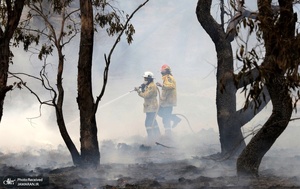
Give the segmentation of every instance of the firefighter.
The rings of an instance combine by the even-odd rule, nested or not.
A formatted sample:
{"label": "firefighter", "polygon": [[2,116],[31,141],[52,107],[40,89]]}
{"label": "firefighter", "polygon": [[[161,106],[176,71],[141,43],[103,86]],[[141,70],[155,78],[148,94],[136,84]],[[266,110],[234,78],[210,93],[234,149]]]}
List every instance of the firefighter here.
{"label": "firefighter", "polygon": [[157,121],[156,120],[156,116],[158,108],[158,104],[157,99],[158,91],[154,81],[153,73],[148,71],[146,71],[143,76],[144,78],[144,83],[139,87],[135,87],[135,89],[140,97],[144,98],[144,113],[146,113],[145,125],[147,133],[149,139],[154,139],[159,137],[160,136],[160,132]]}
{"label": "firefighter", "polygon": [[163,83],[162,84],[158,82],[157,81],[156,85],[162,88],[159,105],[158,116],[162,117],[162,121],[164,125],[165,131],[165,135],[168,136],[172,136],[172,128],[176,127],[181,120],[179,117],[174,114],[172,114],[173,108],[173,107],[177,105],[177,99],[176,82],[171,72],[171,68],[166,64],[164,64],[161,68],[162,79]]}

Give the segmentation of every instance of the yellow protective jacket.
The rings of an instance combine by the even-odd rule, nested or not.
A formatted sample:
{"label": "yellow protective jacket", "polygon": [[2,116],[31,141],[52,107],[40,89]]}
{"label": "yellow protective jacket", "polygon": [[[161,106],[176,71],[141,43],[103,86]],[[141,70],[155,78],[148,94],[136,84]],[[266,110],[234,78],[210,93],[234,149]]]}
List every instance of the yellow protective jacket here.
{"label": "yellow protective jacket", "polygon": [[157,88],[154,82],[152,82],[147,85],[146,86],[144,92],[140,91],[138,91],[138,95],[144,98],[144,112],[156,112],[158,108],[157,96],[158,92],[157,93]]}
{"label": "yellow protective jacket", "polygon": [[162,93],[160,97],[160,106],[165,107],[176,106],[177,104],[177,97],[176,86],[176,82],[174,78],[171,74],[167,74],[162,77],[163,83],[162,89]]}

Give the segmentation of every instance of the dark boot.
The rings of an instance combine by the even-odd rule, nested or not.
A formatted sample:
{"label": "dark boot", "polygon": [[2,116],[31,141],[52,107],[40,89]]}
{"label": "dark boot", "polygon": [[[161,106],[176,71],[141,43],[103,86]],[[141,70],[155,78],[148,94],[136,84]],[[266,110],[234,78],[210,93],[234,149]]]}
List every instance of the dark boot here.
{"label": "dark boot", "polygon": [[180,118],[174,114],[172,116],[173,125],[172,123],[172,128],[174,128],[179,124],[177,123],[181,122],[181,118]]}

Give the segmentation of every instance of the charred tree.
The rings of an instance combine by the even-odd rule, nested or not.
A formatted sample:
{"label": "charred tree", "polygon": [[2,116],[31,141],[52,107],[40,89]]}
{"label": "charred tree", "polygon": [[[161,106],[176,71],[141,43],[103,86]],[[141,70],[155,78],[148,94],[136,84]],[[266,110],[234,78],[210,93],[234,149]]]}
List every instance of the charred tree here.
{"label": "charred tree", "polygon": [[80,40],[79,58],[78,65],[78,73],[77,82],[78,94],[77,101],[80,113],[80,134],[81,152],[81,156],[82,166],[98,167],[100,163],[100,155],[97,134],[97,126],[96,122],[95,109],[96,109],[92,92],[92,60],[93,50],[94,30],[93,13],[92,0],[80,0],[81,29]]}
{"label": "charred tree", "polygon": [[[244,137],[242,133],[241,128],[263,109],[269,100],[268,96],[255,112],[253,106],[249,106],[246,109],[236,110],[236,96],[237,90],[244,86],[236,83],[237,76],[234,72],[233,61],[233,55],[231,43],[233,39],[229,39],[227,34],[224,30],[223,15],[221,15],[222,23],[220,24],[210,15],[212,0],[199,0],[196,9],[196,14],[199,22],[210,37],[215,45],[215,49],[217,53],[217,84],[216,95],[217,117],[219,132],[221,147],[221,156],[235,155],[234,156],[239,155],[246,145],[244,141]],[[239,82],[247,85],[258,76],[258,69],[254,69],[243,75]]]}
{"label": "charred tree", "polygon": [[273,106],[273,110],[271,115],[261,129],[251,140],[239,157],[237,161],[237,174],[240,176],[258,176],[259,166],[263,157],[286,128],[290,120],[293,109],[293,105],[290,90],[292,88],[299,88],[298,70],[299,62],[299,36],[295,37],[295,26],[297,18],[293,11],[293,0],[279,0],[279,11],[274,11],[272,8],[271,1],[267,1],[259,0],[258,5],[259,11],[258,18],[260,22],[260,27],[266,50],[264,63],[261,69],[262,76],[268,89]]}
{"label": "charred tree", "polygon": [[[95,117],[99,103],[104,94],[108,79],[108,72],[113,52],[117,45],[120,41],[123,34],[127,35],[127,41],[130,45],[133,39],[132,37],[135,31],[133,26],[130,22],[130,20],[136,12],[146,4],[149,0],[142,4],[130,15],[126,16],[126,21],[124,24],[120,12],[116,8],[111,9],[111,5],[105,2],[94,2],[93,6],[102,8],[94,18],[91,5],[91,1],[81,1],[81,8],[70,9],[70,1],[62,1],[54,6],[51,1],[47,2],[43,1],[32,2],[28,4],[29,9],[27,19],[23,19],[14,37],[17,47],[21,41],[24,45],[24,51],[28,50],[29,46],[34,44],[38,45],[41,35],[47,40],[39,47],[41,47],[38,53],[38,58],[45,61],[39,76],[35,76],[25,73],[9,73],[21,82],[17,84],[23,86],[31,92],[37,99],[41,105],[47,105],[55,107],[56,118],[60,133],[67,147],[71,154],[74,165],[85,167],[97,167],[100,162],[100,154],[98,145],[96,121]],[[77,19],[72,19],[71,16],[78,12],[82,7],[81,22],[81,36],[79,57],[78,64],[78,81],[77,85],[78,95],[77,99],[80,115],[81,155],[73,142],[67,130],[63,112],[64,97],[63,76],[65,60],[65,56],[62,51],[79,32]],[[95,103],[92,94],[91,82],[92,64],[93,40],[96,23],[102,28],[109,27],[107,31],[108,36],[118,35],[108,55],[104,54],[105,62],[106,63],[103,75],[103,85],[100,93]],[[58,62],[56,82],[57,91],[52,86],[46,71],[47,63],[47,57],[53,53],[53,46],[57,50]],[[42,100],[39,96],[20,76],[28,77],[40,81],[44,89],[51,93],[51,100]],[[33,21],[32,17],[40,17],[36,20],[42,20],[44,24],[40,23],[36,28],[32,26]],[[105,5],[112,13],[106,12]],[[60,24],[51,19],[61,20]],[[53,7],[51,11],[43,7]]]}
{"label": "charred tree", "polygon": [[271,115],[267,121],[257,134],[253,137],[249,143],[238,158],[237,161],[237,172],[239,176],[258,176],[258,172],[261,161],[264,156],[272,146],[276,140],[286,128],[289,122],[290,118],[292,114],[292,100],[290,96],[289,91],[286,85],[284,85],[284,76],[273,75],[273,77],[267,84],[269,92],[273,106],[273,110]]}
{"label": "charred tree", "polygon": [[[64,56],[62,53],[62,49],[60,44],[56,43],[57,50],[59,59],[57,75],[57,85],[58,93],[55,93],[55,96],[52,101],[53,105],[54,105],[56,114],[57,122],[59,129],[61,135],[71,155],[74,165],[78,165],[77,166],[81,165],[81,157],[77,149],[68,132],[66,127],[65,122],[63,111],[64,94],[64,90],[62,82],[62,78],[64,65]],[[57,97],[57,101],[56,103],[56,99]]]}
{"label": "charred tree", "polygon": [[[62,1],[54,7],[52,1],[38,1],[34,2],[28,2],[28,12],[27,19],[21,20],[17,31],[14,36],[14,41],[16,44],[23,43],[25,52],[31,45],[38,45],[40,41],[45,41],[40,47],[38,54],[40,60],[44,59],[46,63],[47,55],[51,55],[54,47],[57,53],[58,61],[57,67],[56,82],[57,91],[51,85],[48,77],[46,71],[47,64],[45,63],[40,72],[39,78],[25,73],[10,73],[21,81],[22,85],[30,91],[37,98],[41,105],[44,104],[55,107],[55,109],[57,124],[61,135],[71,155],[74,165],[80,165],[81,161],[80,155],[67,130],[65,122],[63,109],[64,99],[63,75],[65,60],[65,56],[63,53],[63,48],[67,46],[71,39],[75,37],[77,34],[76,22],[70,19],[70,16],[78,11],[79,9],[74,10],[70,13],[68,12],[69,4],[71,2]],[[30,84],[26,85],[22,78],[15,75],[26,75],[39,80],[44,88],[51,93],[51,100],[42,101],[38,94],[30,88]],[[35,20],[42,21],[39,24],[35,24]],[[56,25],[52,24],[55,17]],[[52,9],[45,9],[45,7],[52,7]],[[60,23],[56,21],[60,19]],[[68,25],[68,27],[64,26]]]}
{"label": "charred tree", "polygon": [[3,115],[3,110],[4,100],[7,92],[11,90],[14,87],[11,85],[7,85],[7,82],[9,66],[11,56],[10,47],[10,40],[12,39],[14,32],[18,26],[23,9],[24,5],[24,0],[20,0],[16,1],[7,0],[4,2],[0,1],[2,7],[6,12],[7,13],[2,15],[6,15],[6,18],[2,18],[0,19],[1,23],[0,32],[0,123]]}

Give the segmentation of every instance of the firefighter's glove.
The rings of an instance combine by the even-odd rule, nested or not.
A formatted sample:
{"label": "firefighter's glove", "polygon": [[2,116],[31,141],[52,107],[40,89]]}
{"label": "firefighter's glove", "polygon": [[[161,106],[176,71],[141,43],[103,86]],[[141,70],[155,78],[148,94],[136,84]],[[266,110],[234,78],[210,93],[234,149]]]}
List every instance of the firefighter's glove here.
{"label": "firefighter's glove", "polygon": [[157,86],[162,87],[162,84],[158,82],[156,84]]}

